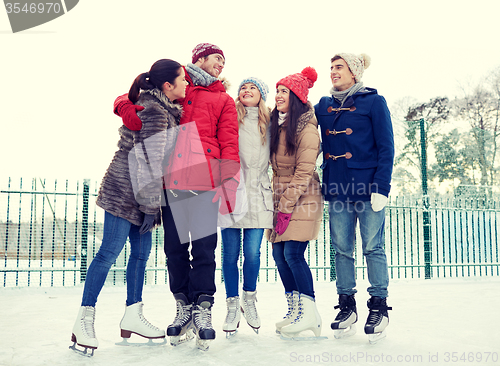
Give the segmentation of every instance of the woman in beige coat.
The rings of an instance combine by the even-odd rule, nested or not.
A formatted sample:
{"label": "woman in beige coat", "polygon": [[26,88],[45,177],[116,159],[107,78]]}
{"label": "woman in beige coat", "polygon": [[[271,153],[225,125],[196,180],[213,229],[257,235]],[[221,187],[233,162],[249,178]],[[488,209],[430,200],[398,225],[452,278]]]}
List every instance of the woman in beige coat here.
{"label": "woman in beige coat", "polygon": [[312,330],[317,338],[321,332],[321,319],[316,309],[312,275],[304,256],[309,241],[317,238],[321,220],[323,204],[318,175],[315,168],[320,146],[320,139],[313,107],[307,100],[308,89],[312,87],[317,78],[317,73],[313,68],[307,67],[301,73],[290,75],[280,80],[276,85],[276,106],[271,115],[271,161],[273,173],[274,228],[267,231],[268,240],[273,243],[273,255],[284,287],[288,305],[288,312],[284,319],[276,324],[276,331],[286,337],[292,337],[305,330]]}

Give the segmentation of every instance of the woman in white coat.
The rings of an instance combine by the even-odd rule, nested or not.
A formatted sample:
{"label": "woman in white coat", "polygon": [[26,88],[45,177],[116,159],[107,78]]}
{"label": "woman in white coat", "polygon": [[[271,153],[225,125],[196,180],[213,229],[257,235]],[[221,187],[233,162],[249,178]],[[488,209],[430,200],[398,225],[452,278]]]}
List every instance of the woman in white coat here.
{"label": "woman in white coat", "polygon": [[[236,102],[239,125],[239,153],[241,165],[240,176],[240,185],[238,190],[236,207],[231,216],[231,220],[227,225],[222,225],[222,269],[225,283],[228,313],[223,326],[227,336],[235,334],[242,314],[257,334],[261,323],[256,308],[256,287],[260,266],[260,248],[263,236],[264,230],[272,228],[273,220],[273,207],[271,185],[268,173],[269,163],[269,110],[265,104],[266,98],[269,90],[266,84],[257,78],[251,77],[242,81],[239,87]],[[241,301],[239,295],[239,280],[238,261],[240,253],[241,241],[243,241],[243,289]]]}

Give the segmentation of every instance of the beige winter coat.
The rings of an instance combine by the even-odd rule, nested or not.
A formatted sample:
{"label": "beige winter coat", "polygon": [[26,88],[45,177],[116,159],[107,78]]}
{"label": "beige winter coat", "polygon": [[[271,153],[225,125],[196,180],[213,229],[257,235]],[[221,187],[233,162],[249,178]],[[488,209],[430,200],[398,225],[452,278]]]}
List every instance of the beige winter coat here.
{"label": "beige winter coat", "polygon": [[294,156],[285,155],[285,129],[281,128],[277,153],[270,156],[273,170],[273,180],[274,226],[278,211],[285,213],[292,213],[291,220],[287,229],[281,236],[276,234],[274,228],[266,231],[266,235],[269,241],[276,242],[295,240],[296,241],[308,241],[316,239],[318,235],[323,212],[323,200],[321,192],[318,173],[315,171],[316,163],[320,148],[320,139],[313,107],[309,104],[311,109],[300,117],[297,132],[297,150]]}

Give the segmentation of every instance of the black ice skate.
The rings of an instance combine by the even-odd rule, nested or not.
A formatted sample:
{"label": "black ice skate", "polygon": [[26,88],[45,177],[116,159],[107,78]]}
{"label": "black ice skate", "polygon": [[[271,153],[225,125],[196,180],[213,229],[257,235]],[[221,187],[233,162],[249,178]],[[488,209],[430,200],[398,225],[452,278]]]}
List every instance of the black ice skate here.
{"label": "black ice skate", "polygon": [[356,304],[355,300],[354,295],[350,295],[340,294],[339,297],[339,304],[333,307],[336,309],[340,309],[340,310],[335,319],[331,324],[331,327],[334,331],[334,338],[339,339],[354,335],[356,331],[357,313]]}
{"label": "black ice skate", "polygon": [[385,329],[389,323],[388,310],[392,310],[392,307],[388,307],[386,302],[386,298],[382,298],[374,296],[372,296],[367,303],[369,309],[369,313],[364,329],[365,333],[369,335],[369,342],[373,344],[386,337]]}
{"label": "black ice skate", "polygon": [[177,308],[176,312],[176,316],[172,324],[168,326],[167,330],[167,334],[170,338],[170,342],[173,347],[193,339],[194,335],[192,321],[192,309],[193,305],[189,303],[185,295],[181,293],[173,295],[176,300],[176,304]]}
{"label": "black ice skate", "polygon": [[215,338],[215,331],[212,326],[211,319],[211,308],[214,301],[214,297],[209,295],[200,295],[197,302],[194,306],[192,312],[192,320],[194,327],[195,334],[197,339],[197,345],[199,349],[206,351],[209,347],[209,342]]}

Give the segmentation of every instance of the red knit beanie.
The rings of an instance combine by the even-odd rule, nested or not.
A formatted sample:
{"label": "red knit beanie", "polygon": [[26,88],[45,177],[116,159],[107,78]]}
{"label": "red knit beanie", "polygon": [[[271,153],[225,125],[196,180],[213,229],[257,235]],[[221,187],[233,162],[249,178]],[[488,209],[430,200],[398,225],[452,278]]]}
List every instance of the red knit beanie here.
{"label": "red knit beanie", "polygon": [[307,103],[308,91],[314,84],[317,79],[317,73],[315,69],[311,67],[307,67],[302,70],[302,72],[290,75],[283,78],[276,83],[276,89],[280,85],[282,85],[294,92],[294,93],[304,104]]}
{"label": "red knit beanie", "polygon": [[199,43],[192,51],[192,61],[193,65],[199,58],[208,56],[208,55],[217,53],[220,54],[225,58],[223,51],[217,46],[213,44],[207,43]]}

